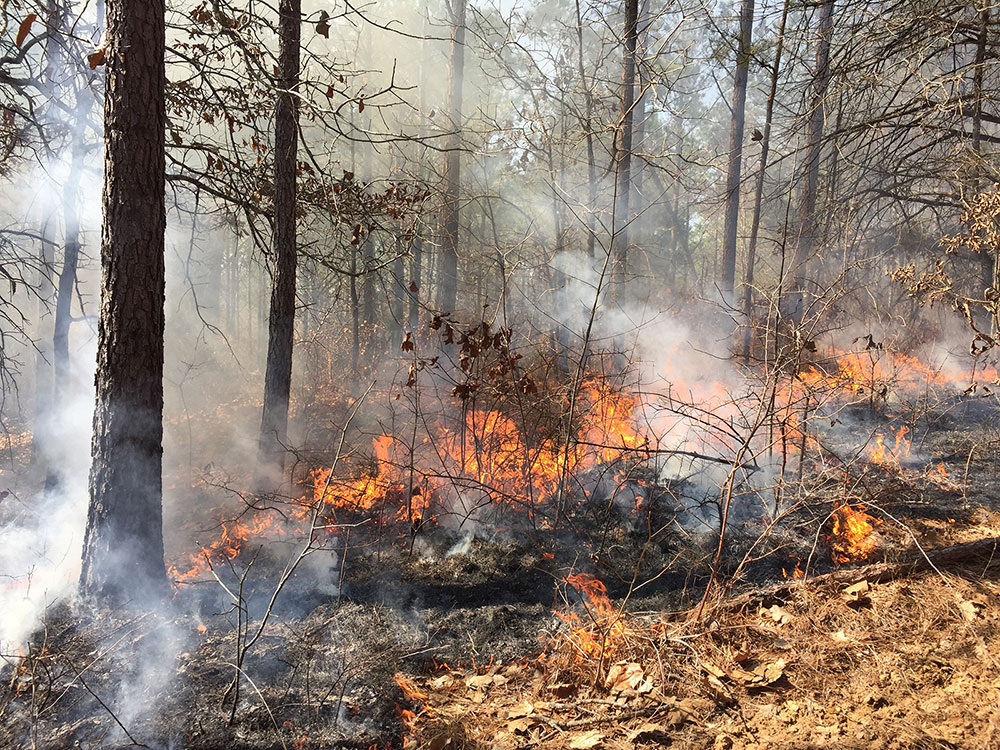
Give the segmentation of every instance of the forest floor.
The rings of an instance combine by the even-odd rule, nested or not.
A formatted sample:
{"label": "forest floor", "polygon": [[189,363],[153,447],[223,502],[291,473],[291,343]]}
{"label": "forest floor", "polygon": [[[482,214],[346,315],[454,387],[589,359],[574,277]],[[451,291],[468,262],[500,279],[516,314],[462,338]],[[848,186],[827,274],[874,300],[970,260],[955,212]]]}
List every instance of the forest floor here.
{"label": "forest floor", "polygon": [[[735,750],[743,748],[1000,748],[1000,549],[930,569],[883,577],[873,565],[971,541],[1000,537],[1000,481],[996,469],[995,407],[981,402],[936,413],[911,435],[914,458],[894,469],[824,460],[808,467],[799,502],[777,527],[747,516],[734,525],[721,580],[697,618],[713,542],[675,533],[651,545],[648,531],[657,524],[618,524],[602,535],[471,538],[427,531],[412,539],[358,541],[335,593],[291,582],[257,640],[248,646],[262,620],[279,563],[260,557],[261,583],[241,592],[249,618],[236,615],[217,580],[182,588],[157,612],[95,611],[71,600],[50,605],[27,651],[7,655],[0,686],[0,745],[13,748],[293,748],[697,748]],[[864,561],[837,562],[831,551],[830,509],[844,501],[864,506],[879,521],[872,533],[874,548]],[[605,582],[607,595],[586,585],[593,578],[567,574],[586,569]],[[870,423],[891,427],[884,415],[871,415]],[[830,436],[828,453],[845,455]],[[228,689],[239,671],[239,696]],[[830,576],[856,570],[854,578]]]}

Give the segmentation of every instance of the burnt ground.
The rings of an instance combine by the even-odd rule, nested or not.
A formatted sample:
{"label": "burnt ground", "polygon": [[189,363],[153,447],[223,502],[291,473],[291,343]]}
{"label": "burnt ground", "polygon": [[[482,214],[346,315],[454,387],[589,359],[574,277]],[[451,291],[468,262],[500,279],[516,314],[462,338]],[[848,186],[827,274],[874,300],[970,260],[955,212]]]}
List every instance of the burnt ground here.
{"label": "burnt ground", "polygon": [[[905,557],[919,547],[930,549],[1000,535],[999,408],[985,400],[954,400],[928,408],[856,409],[829,417],[851,427],[817,434],[823,448],[807,453],[800,484],[788,482],[779,523],[771,526],[751,497],[733,519],[715,594],[699,619],[691,618],[708,578],[715,541],[684,520],[677,501],[688,490],[683,482],[661,487],[635,482],[644,499],[640,513],[599,497],[573,517],[570,531],[519,530],[468,537],[459,530],[358,536],[338,577],[342,590],[317,592],[303,574],[279,595],[262,635],[241,653],[259,627],[282,564],[261,557],[246,584],[241,612],[215,580],[182,588],[156,612],[93,611],[72,602],[50,606],[25,658],[8,657],[0,693],[0,742],[5,747],[319,748],[486,747],[707,748],[1000,748],[1000,611],[997,570],[992,556],[868,585],[850,593],[822,574]],[[594,605],[563,580],[576,571],[598,576],[624,620],[602,653],[583,653],[573,627],[587,624]],[[870,560],[836,563],[830,551],[831,510],[845,500],[878,518]],[[857,435],[889,430],[909,424],[912,447],[898,470],[869,465],[857,457]],[[808,574],[776,596],[753,597],[798,567]],[[581,618],[572,626],[558,615],[572,610]],[[239,668],[239,696],[228,690]],[[941,463],[946,479],[927,471]]]}

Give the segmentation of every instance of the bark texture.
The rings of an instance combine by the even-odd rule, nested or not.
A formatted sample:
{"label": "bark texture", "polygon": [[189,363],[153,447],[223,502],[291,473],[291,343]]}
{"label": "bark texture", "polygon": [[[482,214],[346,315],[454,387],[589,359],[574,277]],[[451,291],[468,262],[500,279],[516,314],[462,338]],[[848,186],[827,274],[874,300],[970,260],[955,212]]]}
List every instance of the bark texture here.
{"label": "bark texture", "polygon": [[257,483],[279,481],[283,472],[286,451],[294,330],[297,244],[295,224],[298,122],[298,103],[296,92],[299,84],[301,11],[301,0],[281,0],[279,7],[279,91],[276,107],[274,153],[274,226],[273,247],[275,260],[269,319],[269,330],[264,399],[258,452]]}
{"label": "bark texture", "polygon": [[107,18],[105,125],[105,181],[103,197],[102,278],[89,513],[83,551],[81,593],[114,604],[162,595],[167,589],[163,557],[161,497],[164,303],[164,118],[164,0],[118,0],[109,4]]}

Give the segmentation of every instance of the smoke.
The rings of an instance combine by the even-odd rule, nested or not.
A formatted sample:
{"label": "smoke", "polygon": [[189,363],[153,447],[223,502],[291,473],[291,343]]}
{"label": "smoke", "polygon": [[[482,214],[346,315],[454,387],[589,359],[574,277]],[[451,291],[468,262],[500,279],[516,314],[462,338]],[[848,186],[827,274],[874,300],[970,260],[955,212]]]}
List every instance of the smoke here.
{"label": "smoke", "polygon": [[7,497],[2,511],[6,521],[0,526],[0,634],[0,648],[6,650],[21,645],[36,627],[45,609],[56,601],[73,595],[79,578],[82,546],[88,503],[88,480],[90,461],[90,440],[94,401],[93,376],[97,342],[92,338],[73,352],[74,390],[63,395],[59,413],[52,415],[44,439],[45,460],[58,469],[60,483],[58,488],[21,498]]}

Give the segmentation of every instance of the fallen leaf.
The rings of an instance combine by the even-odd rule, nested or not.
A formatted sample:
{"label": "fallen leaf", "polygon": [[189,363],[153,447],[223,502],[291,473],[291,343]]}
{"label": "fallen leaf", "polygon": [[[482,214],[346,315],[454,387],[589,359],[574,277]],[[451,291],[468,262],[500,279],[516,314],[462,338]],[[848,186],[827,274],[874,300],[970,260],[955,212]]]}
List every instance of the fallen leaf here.
{"label": "fallen leaf", "polygon": [[708,673],[713,676],[718,677],[722,677],[727,675],[726,671],[718,667],[710,662],[701,662],[701,668]]}
{"label": "fallen leaf", "polygon": [[957,605],[960,612],[966,621],[971,622],[977,618],[978,614],[977,605],[970,601],[958,598]]}
{"label": "fallen leaf", "polygon": [[579,686],[571,683],[560,683],[558,684],[550,685],[548,689],[558,698],[568,698],[576,694],[579,690]]}
{"label": "fallen leaf", "polygon": [[519,718],[508,723],[506,729],[513,734],[527,734],[535,722],[529,718]]}
{"label": "fallen leaf", "polygon": [[637,663],[632,663],[620,662],[613,665],[609,670],[605,685],[613,693],[619,693],[625,690],[635,690],[643,683],[645,675],[641,666]]}
{"label": "fallen leaf", "polygon": [[843,589],[842,598],[849,606],[862,606],[870,601],[869,593],[871,589],[869,582],[866,579]]}
{"label": "fallen leaf", "polygon": [[852,640],[848,637],[843,629],[838,631],[830,634],[832,639],[836,641],[846,643]]}
{"label": "fallen leaf", "polygon": [[603,734],[596,730],[592,730],[575,735],[574,739],[570,742],[569,747],[572,750],[586,750],[589,748],[599,747],[602,743],[604,738]]}
{"label": "fallen leaf", "polygon": [[485,675],[475,675],[471,676],[464,681],[467,687],[474,689],[478,689],[486,687],[493,684],[494,675],[490,674]]}
{"label": "fallen leaf", "polygon": [[15,42],[19,49],[30,31],[32,25],[37,18],[36,13],[30,13],[24,18],[19,27]]}
{"label": "fallen leaf", "polygon": [[662,745],[667,745],[671,743],[671,738],[663,724],[645,723],[636,730],[628,735],[628,741],[635,744],[653,742]]}
{"label": "fallen leaf", "polygon": [[785,624],[792,621],[793,617],[787,610],[777,605],[773,605],[769,608],[761,608],[760,613],[760,617],[769,617],[775,622],[779,624]]}
{"label": "fallen leaf", "polygon": [[508,712],[507,718],[512,719],[516,719],[526,717],[534,712],[534,708],[533,704],[526,700],[510,708]]}

